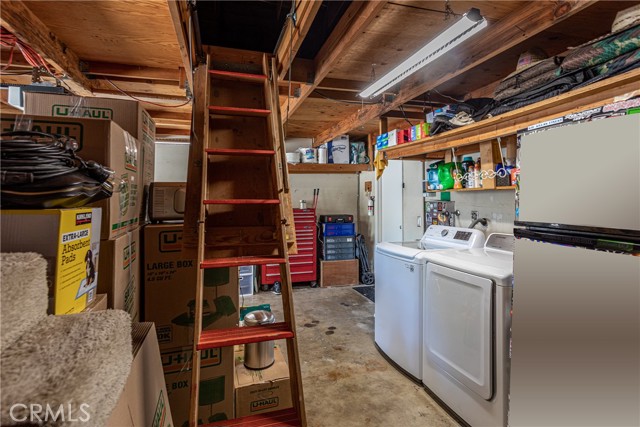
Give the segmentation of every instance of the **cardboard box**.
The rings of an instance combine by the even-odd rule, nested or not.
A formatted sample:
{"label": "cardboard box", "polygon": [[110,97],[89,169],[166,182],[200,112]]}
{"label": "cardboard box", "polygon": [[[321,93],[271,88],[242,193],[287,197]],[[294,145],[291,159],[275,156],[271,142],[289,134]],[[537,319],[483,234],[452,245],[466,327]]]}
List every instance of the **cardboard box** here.
{"label": "cardboard box", "polygon": [[[233,418],[234,410],[234,372],[233,347],[225,347],[201,351],[201,361],[199,399],[199,425]],[[184,347],[182,348],[162,351],[162,360],[167,388],[174,426],[188,425],[191,387],[191,365],[192,347]]]}
{"label": "cardboard box", "polygon": [[387,146],[390,147],[397,145],[398,137],[398,133],[396,129],[393,130],[388,132],[388,142]]}
{"label": "cardboard box", "polygon": [[101,239],[112,239],[138,226],[142,197],[142,192],[140,188],[140,145],[138,141],[112,121],[57,117],[25,116],[6,114],[1,114],[0,121],[3,131],[11,130],[15,127],[16,117],[23,122],[30,120],[30,130],[66,135],[75,138],[79,146],[77,154],[86,161],[93,160],[115,171],[114,182],[114,193],[110,198],[91,205],[102,208],[102,224]]}
{"label": "cardboard box", "polygon": [[320,260],[320,287],[359,285],[359,265],[357,259],[351,259],[349,260],[342,260],[332,261]]}
{"label": "cardboard box", "polygon": [[84,312],[95,312],[100,311],[107,310],[107,303],[108,299],[106,294],[98,294],[95,298],[83,311]]}
{"label": "cardboard box", "polygon": [[235,353],[235,418],[290,408],[293,406],[292,401],[288,366],[279,348],[274,348],[275,363],[268,368],[260,370],[247,369],[243,364],[244,352],[241,346]]}
{"label": "cardboard box", "polygon": [[[144,229],[144,320],[155,322],[161,349],[189,346],[193,341],[195,288],[196,278],[199,271],[195,259],[182,259],[182,224],[165,224],[161,225],[147,225]],[[224,268],[222,269],[207,269],[204,273],[204,296],[203,329],[227,328],[237,326],[239,317],[238,309],[239,291],[238,268]]]}
{"label": "cardboard box", "polygon": [[101,275],[98,284],[98,292],[108,294],[108,308],[124,310],[129,313],[134,321],[139,320],[140,312],[141,287],[140,280],[141,271],[140,267],[140,228],[128,232],[114,240],[101,241],[101,255],[100,263]]}
{"label": "cardboard box", "polygon": [[21,210],[3,210],[0,216],[1,232],[1,246],[3,252],[38,252],[47,260],[47,278],[49,289],[49,314],[68,314],[81,312],[94,300],[99,276],[101,208],[76,208],[71,209]]}
{"label": "cardboard box", "polygon": [[131,370],[123,391],[112,413],[106,423],[106,427],[169,427],[173,426],[172,413],[169,403],[167,390],[165,384],[161,359],[153,323],[140,323],[132,325],[133,359]]}
{"label": "cardboard box", "polygon": [[94,97],[82,97],[47,93],[25,92],[24,97],[24,114],[44,116],[59,117],[67,120],[78,118],[112,120],[143,144],[155,144],[155,123],[147,111],[137,101]]}
{"label": "cardboard box", "polygon": [[349,136],[347,135],[342,135],[327,143],[328,153],[328,163],[341,164],[349,164],[350,151]]}
{"label": "cardboard box", "polygon": [[376,149],[378,150],[383,149],[387,147],[389,143],[388,139],[389,137],[388,133],[384,133],[382,134],[377,136],[376,141]]}

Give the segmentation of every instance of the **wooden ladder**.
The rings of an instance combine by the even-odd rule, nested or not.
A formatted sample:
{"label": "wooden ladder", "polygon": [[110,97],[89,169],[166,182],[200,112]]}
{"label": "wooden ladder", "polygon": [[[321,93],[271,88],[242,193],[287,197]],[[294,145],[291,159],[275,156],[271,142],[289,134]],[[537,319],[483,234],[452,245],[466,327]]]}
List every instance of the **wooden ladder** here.
{"label": "wooden ladder", "polygon": [[[207,426],[306,426],[306,422],[295,325],[288,251],[295,246],[295,239],[278,98],[277,75],[273,61],[264,56],[260,69],[253,73],[245,72],[246,64],[211,64],[216,59],[208,55],[205,63],[196,70],[194,89],[195,96],[183,239],[184,256],[198,257],[200,270],[196,279],[196,307],[191,389],[190,426],[197,427],[200,368],[200,350],[282,339],[286,339],[293,408],[214,423]],[[269,325],[202,330],[203,276],[204,270],[266,264],[280,264],[281,287],[285,321]]]}

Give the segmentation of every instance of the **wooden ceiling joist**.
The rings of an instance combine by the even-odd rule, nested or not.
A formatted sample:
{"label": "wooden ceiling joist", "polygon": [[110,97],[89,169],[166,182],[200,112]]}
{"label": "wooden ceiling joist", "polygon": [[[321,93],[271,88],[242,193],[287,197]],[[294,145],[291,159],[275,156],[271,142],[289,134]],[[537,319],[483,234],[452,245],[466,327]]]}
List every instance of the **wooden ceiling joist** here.
{"label": "wooden ceiling joist", "polygon": [[91,75],[95,76],[116,77],[130,79],[157,80],[179,82],[182,70],[177,68],[176,69],[140,66],[132,65],[101,62],[93,62],[91,61],[86,63],[86,72]]}
{"label": "wooden ceiling joist", "polygon": [[151,83],[135,81],[97,79],[91,81],[93,89],[96,93],[101,92],[118,92],[118,88],[126,93],[135,94],[144,94],[164,97],[168,97],[174,99],[182,99],[186,100],[185,90],[180,88],[177,84],[170,84],[157,82]]}
{"label": "wooden ceiling joist", "polygon": [[17,37],[32,48],[42,56],[54,67],[56,71],[68,77],[62,79],[73,93],[83,96],[92,96],[91,84],[89,80],[83,73],[80,67],[80,61],[77,55],[70,49],[27,7],[23,1],[17,0],[2,0],[2,25],[10,31]]}
{"label": "wooden ceiling joist", "polygon": [[385,1],[375,1],[361,2],[352,2],[318,53],[315,59],[315,69],[314,82],[303,86],[299,97],[291,100],[284,105],[282,109],[282,119],[285,123],[291,115],[295,112],[309,95],[316,89],[329,73],[333,67],[341,58],[344,52],[350,47],[357,36],[365,29],[384,7],[386,3]]}
{"label": "wooden ceiling joist", "polygon": [[189,46],[189,13],[187,1],[183,0],[167,0],[171,17],[177,37],[179,48],[183,64],[186,71],[186,78],[189,83],[189,87],[193,88],[193,77],[191,67],[193,56]]}
{"label": "wooden ceiling joist", "polygon": [[291,58],[295,58],[314,20],[316,15],[322,4],[322,0],[300,0],[296,2],[296,23],[294,24],[291,19],[287,19],[285,26],[278,44],[275,50],[276,61],[278,65],[278,80],[282,80],[287,74]]}
{"label": "wooden ceiling joist", "polygon": [[[481,33],[482,43],[473,40],[463,43],[452,50],[448,57],[455,58],[461,53],[462,60],[455,64],[442,58],[426,67],[424,72],[415,74],[401,84],[396,97],[390,102],[365,106],[355,113],[315,136],[313,145],[317,146],[337,136],[355,129],[414,98],[476,67],[539,33],[552,27],[563,20],[592,5],[597,2],[591,0],[583,1],[576,0],[564,2],[562,8],[558,8],[557,2],[544,0],[532,2],[490,26]],[[561,10],[563,15],[556,16]]]}

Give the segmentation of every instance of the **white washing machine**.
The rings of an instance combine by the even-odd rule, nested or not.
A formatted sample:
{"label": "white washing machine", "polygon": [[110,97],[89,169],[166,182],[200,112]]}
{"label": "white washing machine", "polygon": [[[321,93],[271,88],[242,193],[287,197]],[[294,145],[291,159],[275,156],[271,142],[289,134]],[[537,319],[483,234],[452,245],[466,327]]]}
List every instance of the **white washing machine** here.
{"label": "white washing machine", "polygon": [[379,350],[399,368],[419,383],[422,377],[422,296],[426,271],[425,267],[426,261],[425,254],[433,251],[460,248],[482,247],[485,239],[484,234],[478,230],[435,225],[430,225],[419,242],[389,243],[385,242],[377,244],[375,252],[375,341]]}
{"label": "white washing machine", "polygon": [[424,296],[423,339],[422,383],[468,424],[475,427],[486,426],[507,426],[508,387],[509,383],[509,338],[510,334],[514,235],[496,233],[489,236],[483,249],[470,249],[428,253]]}

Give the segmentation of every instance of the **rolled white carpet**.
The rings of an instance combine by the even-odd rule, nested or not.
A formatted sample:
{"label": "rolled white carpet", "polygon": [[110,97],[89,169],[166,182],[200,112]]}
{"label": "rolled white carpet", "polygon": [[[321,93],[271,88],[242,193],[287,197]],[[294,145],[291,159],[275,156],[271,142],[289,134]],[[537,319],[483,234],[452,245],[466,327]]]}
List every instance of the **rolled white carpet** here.
{"label": "rolled white carpet", "polygon": [[39,322],[46,318],[47,314],[48,296],[46,272],[47,268],[47,262],[40,254],[29,252],[25,253],[0,253],[0,313],[1,335],[0,349],[4,352],[5,348],[15,341],[25,332],[30,330]]}
{"label": "rolled white carpet", "polygon": [[[29,405],[36,404],[54,411],[49,416],[47,426],[103,426],[116,404],[129,374],[132,358],[131,321],[128,313],[118,310],[103,311],[60,316],[48,316],[1,352],[0,381],[2,387],[0,425],[20,425],[15,419],[29,421],[30,414]],[[59,411],[62,404],[64,416],[61,420]],[[51,422],[53,414],[59,415],[55,422]]]}

